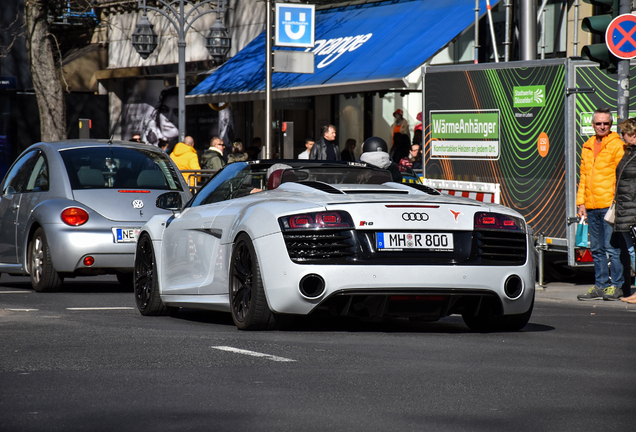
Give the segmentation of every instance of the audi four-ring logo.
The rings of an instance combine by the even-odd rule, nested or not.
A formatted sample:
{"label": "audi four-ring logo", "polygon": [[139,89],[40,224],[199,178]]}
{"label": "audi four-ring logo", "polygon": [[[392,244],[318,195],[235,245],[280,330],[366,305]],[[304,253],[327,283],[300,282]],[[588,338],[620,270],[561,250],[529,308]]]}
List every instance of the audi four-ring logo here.
{"label": "audi four-ring logo", "polygon": [[426,221],[430,218],[429,217],[427,213],[403,213],[401,218],[405,221]]}

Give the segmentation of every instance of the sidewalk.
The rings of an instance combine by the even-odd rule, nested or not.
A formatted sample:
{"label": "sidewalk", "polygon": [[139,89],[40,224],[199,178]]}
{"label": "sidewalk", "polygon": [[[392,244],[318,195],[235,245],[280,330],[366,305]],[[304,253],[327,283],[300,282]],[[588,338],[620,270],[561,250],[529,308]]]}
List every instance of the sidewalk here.
{"label": "sidewalk", "polygon": [[[636,304],[630,304],[620,301],[609,301],[599,300],[581,301],[577,299],[577,295],[582,294],[588,291],[591,285],[589,284],[580,284],[557,282],[545,284],[545,288],[540,288],[537,283],[535,290],[535,297],[536,301],[555,302],[577,304],[586,307],[606,307],[628,309],[636,311]],[[632,292],[634,292],[635,287],[632,285]]]}

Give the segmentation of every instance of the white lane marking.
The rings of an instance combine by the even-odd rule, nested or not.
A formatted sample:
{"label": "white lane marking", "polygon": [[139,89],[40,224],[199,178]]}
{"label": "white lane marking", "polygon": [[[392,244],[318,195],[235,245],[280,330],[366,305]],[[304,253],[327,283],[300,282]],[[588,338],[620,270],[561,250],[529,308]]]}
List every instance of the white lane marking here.
{"label": "white lane marking", "polygon": [[284,362],[295,362],[296,360],[276,356],[268,354],[245,350],[227,346],[213,346],[212,348],[220,350],[225,351],[246,355],[265,358],[273,361]]}
{"label": "white lane marking", "polygon": [[132,310],[136,308],[130,307],[80,307],[78,308],[66,308],[66,310],[77,311],[88,311],[107,310]]}
{"label": "white lane marking", "polygon": [[28,293],[32,293],[32,291],[28,291],[24,290],[25,291],[0,291],[0,294],[17,294]]}
{"label": "white lane marking", "polygon": [[21,312],[25,312],[38,311],[38,309],[26,309],[10,308],[6,308],[4,309],[8,311]]}

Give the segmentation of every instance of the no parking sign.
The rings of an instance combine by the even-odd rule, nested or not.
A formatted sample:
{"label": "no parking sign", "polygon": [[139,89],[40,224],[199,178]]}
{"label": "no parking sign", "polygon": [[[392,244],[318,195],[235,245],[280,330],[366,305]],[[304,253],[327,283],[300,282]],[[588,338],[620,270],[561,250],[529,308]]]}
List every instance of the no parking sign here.
{"label": "no parking sign", "polygon": [[630,59],[636,57],[636,15],[628,14],[623,14],[612,20],[606,31],[606,44],[610,52],[617,57],[621,59]]}

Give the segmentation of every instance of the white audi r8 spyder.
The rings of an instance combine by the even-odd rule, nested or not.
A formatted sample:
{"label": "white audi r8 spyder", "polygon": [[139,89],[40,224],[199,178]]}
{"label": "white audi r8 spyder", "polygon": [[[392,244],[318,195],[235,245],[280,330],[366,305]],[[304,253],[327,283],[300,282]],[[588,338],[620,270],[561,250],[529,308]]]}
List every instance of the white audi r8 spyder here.
{"label": "white audi r8 spyder", "polygon": [[218,172],[183,209],[173,209],[173,215],[155,215],[141,229],[135,255],[135,299],[142,315],[163,315],[182,307],[229,311],[238,329],[271,329],[287,317],[325,310],[337,315],[370,319],[398,317],[434,321],[452,314],[460,314],[468,327],[476,331],[515,331],[525,327],[533,310],[535,274],[532,234],[521,215],[508,207],[444,195],[421,184],[392,183],[390,172],[361,164],[312,161],[261,161],[233,163]]}

